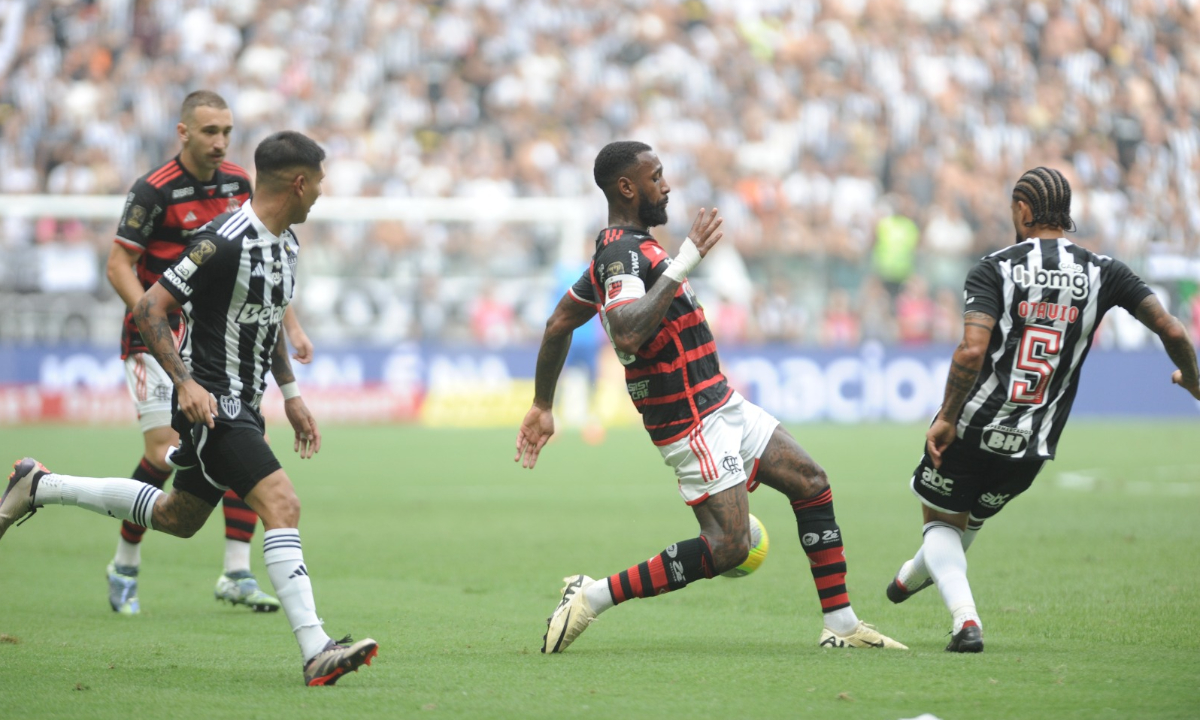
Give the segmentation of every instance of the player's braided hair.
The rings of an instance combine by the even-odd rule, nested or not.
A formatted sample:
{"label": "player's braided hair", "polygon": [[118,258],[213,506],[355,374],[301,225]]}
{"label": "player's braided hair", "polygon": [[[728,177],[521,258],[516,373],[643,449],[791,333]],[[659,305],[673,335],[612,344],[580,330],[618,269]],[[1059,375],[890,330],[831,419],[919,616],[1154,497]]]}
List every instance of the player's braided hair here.
{"label": "player's braided hair", "polygon": [[222,96],[212,91],[206,90],[198,90],[192,92],[185,97],[181,107],[180,118],[186,122],[194,116],[197,107],[211,107],[220,110],[228,109],[228,105]]}
{"label": "player's braided hair", "polygon": [[1063,174],[1055,169],[1040,166],[1024,173],[1018,181],[1012,192],[1012,199],[1026,202],[1032,210],[1032,220],[1026,223],[1027,228],[1040,225],[1059,228],[1072,233],[1077,227],[1070,216],[1071,196],[1071,188]]}
{"label": "player's braided hair", "polygon": [[615,182],[621,177],[624,172],[637,162],[637,156],[641,153],[652,149],[649,145],[636,141],[617,141],[608,144],[601,149],[596,158],[594,166],[594,179],[596,183],[607,195]]}

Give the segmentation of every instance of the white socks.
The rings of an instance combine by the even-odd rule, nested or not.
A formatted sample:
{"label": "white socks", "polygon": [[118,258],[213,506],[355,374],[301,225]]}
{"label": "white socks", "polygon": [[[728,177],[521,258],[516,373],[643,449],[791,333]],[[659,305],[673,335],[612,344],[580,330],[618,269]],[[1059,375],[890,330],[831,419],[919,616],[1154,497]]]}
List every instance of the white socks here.
{"label": "white socks", "polygon": [[250,572],[251,543],[226,538],[225,545],[224,571],[226,575],[237,572]]}
{"label": "white socks", "polygon": [[128,521],[152,529],[153,509],[157,501],[165,493],[157,488],[129,478],[87,478],[50,473],[40,478],[34,500],[39,505],[51,504],[74,505],[85,508],[97,513]]}
{"label": "white socks", "polygon": [[614,602],[608,586],[608,579],[605,577],[597,580],[587,587],[584,592],[590,607],[597,615],[614,606]]}
{"label": "white socks", "polygon": [[852,633],[859,625],[859,620],[851,607],[847,607],[829,612],[823,614],[823,618],[824,626],[830,630],[840,635],[847,635]]}
{"label": "white socks", "polygon": [[135,544],[129,542],[122,537],[118,538],[118,547],[114,559],[114,565],[126,567],[140,567],[140,543]]}
{"label": "white socks", "polygon": [[961,531],[951,525],[941,522],[932,522],[925,525],[923,547],[926,565],[937,586],[945,604],[952,614],[954,623],[953,632],[957,633],[967,620],[973,620],[982,627],[966,575],[967,562],[962,545]]}
{"label": "white socks", "polygon": [[[912,591],[926,581],[930,576],[925,562],[923,545],[917,552],[913,558],[903,564],[897,574],[897,578],[902,586],[907,590]],[[962,533],[961,542],[964,553],[968,550],[982,526],[984,521],[970,516],[967,529]]]}
{"label": "white socks", "polygon": [[292,528],[268,529],[264,534],[264,559],[269,576],[298,642],[305,662],[324,649],[331,638],[322,630],[322,622],[316,614],[311,582],[304,562],[298,529]]}

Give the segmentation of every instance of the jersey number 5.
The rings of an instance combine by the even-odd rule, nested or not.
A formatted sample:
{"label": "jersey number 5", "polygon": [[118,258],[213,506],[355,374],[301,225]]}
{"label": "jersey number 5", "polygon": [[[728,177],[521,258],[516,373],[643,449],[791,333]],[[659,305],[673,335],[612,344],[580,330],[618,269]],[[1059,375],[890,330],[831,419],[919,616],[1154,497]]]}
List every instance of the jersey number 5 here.
{"label": "jersey number 5", "polygon": [[1055,369],[1049,359],[1058,355],[1062,346],[1062,331],[1038,326],[1027,326],[1022,337],[1014,365],[1013,378],[1010,391],[1010,401],[1014,403],[1033,405],[1039,405],[1043,403],[1046,390]]}

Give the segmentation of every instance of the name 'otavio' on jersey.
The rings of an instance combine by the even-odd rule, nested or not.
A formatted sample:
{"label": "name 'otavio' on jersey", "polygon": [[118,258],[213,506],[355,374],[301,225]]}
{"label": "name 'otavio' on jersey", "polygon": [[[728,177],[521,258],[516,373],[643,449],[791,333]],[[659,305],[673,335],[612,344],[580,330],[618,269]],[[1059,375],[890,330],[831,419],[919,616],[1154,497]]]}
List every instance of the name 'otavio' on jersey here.
{"label": "name 'otavio' on jersey", "polygon": [[1076,395],[1081,368],[1101,319],[1115,305],[1133,313],[1152,290],[1122,262],[1092,252],[1061,239],[1029,239],[984,257],[970,272],[965,283],[964,312],[982,312],[996,319],[984,364],[956,425],[960,439],[990,452],[1014,459],[1052,458]]}
{"label": "name 'otavio' on jersey", "polygon": [[[702,310],[686,280],[677,291],[662,322],[633,356],[618,351],[618,356],[625,368],[627,390],[635,406],[642,415],[644,425],[656,445],[666,445],[686,435],[707,415],[725,404],[733,393],[720,369],[714,340]],[[612,227],[601,232],[589,270],[570,289],[570,296],[578,302],[595,307],[600,313],[605,329],[609,331],[608,311],[644,296],[669,265],[670,257],[652,236],[633,228]]]}
{"label": "name 'otavio' on jersey", "polygon": [[235,212],[221,215],[195,237],[179,261],[165,271],[159,281],[181,304],[185,315],[186,331],[181,354],[189,365],[195,381],[218,397],[235,396],[257,408],[264,390],[285,309],[292,299],[299,244],[290,228],[277,237],[269,232],[247,203]]}

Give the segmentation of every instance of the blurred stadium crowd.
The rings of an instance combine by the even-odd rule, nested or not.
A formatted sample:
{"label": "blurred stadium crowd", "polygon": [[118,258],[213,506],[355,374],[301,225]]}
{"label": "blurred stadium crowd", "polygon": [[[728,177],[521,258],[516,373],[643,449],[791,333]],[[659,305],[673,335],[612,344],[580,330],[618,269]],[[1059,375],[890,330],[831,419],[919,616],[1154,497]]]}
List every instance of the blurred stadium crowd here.
{"label": "blurred stadium crowd", "polygon": [[[609,140],[635,137],[656,147],[673,187],[668,242],[682,238],[697,207],[716,205],[726,218],[725,252],[704,266],[698,283],[717,334],[735,340],[851,345],[866,339],[906,343],[958,340],[962,279],[977,257],[1013,241],[1007,193],[1022,170],[1042,163],[1064,170],[1074,185],[1075,242],[1120,257],[1142,273],[1155,256],[1197,257],[1200,220],[1200,4],[1194,0],[632,0],[610,3],[579,0],[279,0],[0,0],[0,193],[123,194],[134,179],[174,153],[178,104],[190,89],[211,88],[229,99],[236,123],[230,159],[249,166],[255,144],[275,129],[302,129],[328,148],[326,195],[491,198],[534,196],[587,197],[594,229],[604,226],[603,201],[590,180],[594,153]],[[550,304],[589,252],[582,237],[578,258],[560,258],[553,233],[529,227],[401,223],[319,223],[300,232],[318,299],[301,298],[302,316],[320,337],[390,341],[425,338],[510,343],[537,339]],[[116,223],[9,219],[0,228],[0,292],[75,294],[101,306],[115,302],[101,271]],[[1192,280],[1167,282],[1171,310],[1200,326],[1200,300]],[[84,265],[63,288],[38,267],[63,267],[69,257]],[[0,323],[0,336],[21,339],[20,323]],[[110,328],[81,330],[116,341],[116,321]],[[533,298],[526,276],[547,278]]]}

